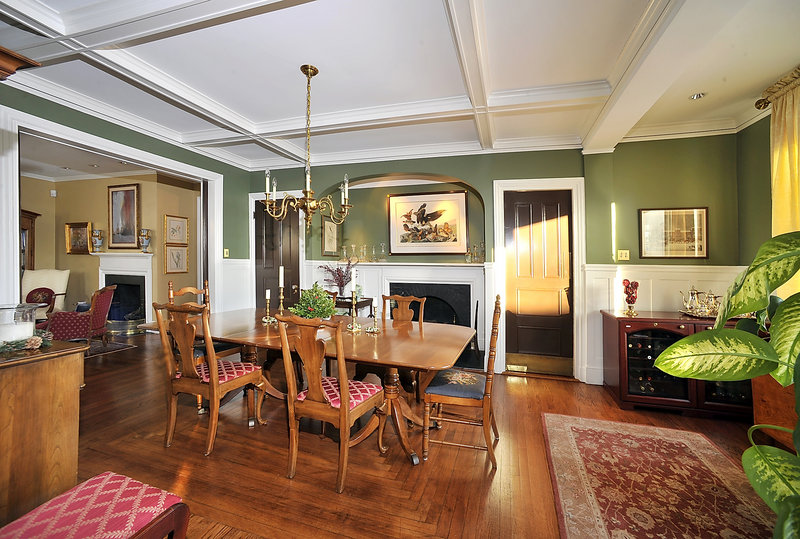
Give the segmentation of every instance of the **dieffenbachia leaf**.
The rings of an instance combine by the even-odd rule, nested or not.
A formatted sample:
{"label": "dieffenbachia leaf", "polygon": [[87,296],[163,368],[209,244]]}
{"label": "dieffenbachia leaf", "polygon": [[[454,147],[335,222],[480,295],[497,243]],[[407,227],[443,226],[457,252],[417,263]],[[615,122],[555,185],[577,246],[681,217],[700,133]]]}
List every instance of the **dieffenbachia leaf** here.
{"label": "dieffenbachia leaf", "polygon": [[793,368],[800,352],[800,292],[783,301],[776,310],[770,329],[770,343],[777,353],[781,364],[770,374],[784,387],[792,384],[794,380]]}
{"label": "dieffenbachia leaf", "polygon": [[765,308],[769,305],[769,297],[774,290],[787,281],[800,269],[800,232],[790,232],[772,238],[761,245],[753,261],[744,274],[739,276],[729,289],[722,303],[715,327],[721,327],[724,321],[735,316],[759,310]]}
{"label": "dieffenbachia leaf", "polygon": [[746,332],[734,329],[712,329],[690,335],[674,343],[660,354],[654,364],[663,371],[674,376],[704,380],[731,381],[750,379],[773,371],[777,365],[777,353],[768,343],[756,336]]}
{"label": "dieffenbachia leaf", "polygon": [[800,535],[800,496],[791,496],[783,500],[779,505],[778,518],[776,522],[774,531],[773,538],[788,539],[797,539]]}
{"label": "dieffenbachia leaf", "polygon": [[800,457],[785,450],[770,446],[754,445],[743,453],[742,462],[745,473],[754,489],[770,508],[777,513],[781,502],[788,497],[800,495]]}

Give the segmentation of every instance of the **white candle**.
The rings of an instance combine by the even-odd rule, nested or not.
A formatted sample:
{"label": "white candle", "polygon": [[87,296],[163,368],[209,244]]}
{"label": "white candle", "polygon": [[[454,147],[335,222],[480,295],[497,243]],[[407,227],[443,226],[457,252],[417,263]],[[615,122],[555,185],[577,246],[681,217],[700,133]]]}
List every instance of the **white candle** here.
{"label": "white candle", "polygon": [[284,267],[280,265],[279,270],[279,287],[284,287]]}
{"label": "white candle", "polygon": [[270,300],[270,296],[271,292],[269,288],[267,288],[265,292],[265,298],[266,300]]}
{"label": "white candle", "polygon": [[344,184],[341,184],[340,186],[341,204],[342,205],[346,204],[345,203]]}
{"label": "white candle", "polygon": [[268,194],[269,193],[270,187],[270,171],[266,169],[265,176],[265,190]]}
{"label": "white candle", "polygon": [[345,201],[346,203],[349,199],[349,185],[348,176],[349,175],[345,174],[344,179],[344,194]]}
{"label": "white candle", "polygon": [[272,180],[273,197],[272,195],[273,200],[277,200],[277,180],[276,178]]}
{"label": "white candle", "polygon": [[305,187],[306,191],[310,191],[311,189],[311,180],[310,169],[306,168],[305,173]]}

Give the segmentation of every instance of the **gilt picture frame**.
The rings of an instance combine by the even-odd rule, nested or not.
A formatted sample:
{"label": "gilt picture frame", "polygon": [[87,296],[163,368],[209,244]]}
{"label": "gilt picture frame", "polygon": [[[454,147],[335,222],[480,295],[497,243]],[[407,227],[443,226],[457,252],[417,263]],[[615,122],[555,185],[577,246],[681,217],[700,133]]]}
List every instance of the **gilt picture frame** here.
{"label": "gilt picture frame", "polygon": [[701,259],[708,258],[708,230],[707,226],[708,214],[708,207],[693,208],[639,209],[640,258],[692,258]]}
{"label": "gilt picture frame", "polygon": [[65,224],[65,232],[66,254],[90,254],[91,250],[91,222],[75,222]]}
{"label": "gilt picture frame", "polygon": [[189,221],[188,217],[184,217],[165,214],[164,217],[164,242],[169,245],[173,245],[188,246],[188,227]]}
{"label": "gilt picture frame", "polygon": [[164,270],[165,274],[188,273],[188,247],[186,246],[165,245],[164,260],[165,268]]}
{"label": "gilt picture frame", "polygon": [[139,248],[139,243],[138,233],[141,227],[141,213],[139,189],[139,184],[108,186],[108,211],[109,219],[108,248]]}
{"label": "gilt picture frame", "polygon": [[452,191],[411,194],[388,195],[389,234],[390,254],[465,254],[469,246],[467,208],[467,191]]}
{"label": "gilt picture frame", "polygon": [[338,226],[330,219],[322,218],[322,255],[327,256],[338,256]]}

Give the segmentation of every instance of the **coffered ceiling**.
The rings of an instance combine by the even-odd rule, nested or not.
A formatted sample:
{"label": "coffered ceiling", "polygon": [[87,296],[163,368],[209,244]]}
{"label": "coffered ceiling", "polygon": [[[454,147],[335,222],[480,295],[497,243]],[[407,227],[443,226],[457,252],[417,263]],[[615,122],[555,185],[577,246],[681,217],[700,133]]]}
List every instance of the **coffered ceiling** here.
{"label": "coffered ceiling", "polygon": [[[312,165],[416,157],[580,147],[586,153],[609,152],[621,141],[736,132],[764,115],[752,106],[764,88],[800,63],[800,2],[792,0],[195,0],[17,0],[0,3],[0,44],[44,65],[18,72],[5,83],[249,170],[298,166],[305,158],[305,79],[298,66],[310,62],[321,71],[312,81]],[[702,92],[705,98],[692,101],[688,96]]]}

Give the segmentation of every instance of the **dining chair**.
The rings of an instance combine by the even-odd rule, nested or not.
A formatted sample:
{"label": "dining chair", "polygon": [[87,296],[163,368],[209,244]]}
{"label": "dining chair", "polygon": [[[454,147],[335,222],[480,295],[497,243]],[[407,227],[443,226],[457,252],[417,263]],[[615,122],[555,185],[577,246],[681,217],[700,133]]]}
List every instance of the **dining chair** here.
{"label": "dining chair", "polygon": [[[401,321],[411,321],[414,316],[414,312],[412,308],[413,303],[418,302],[418,321],[422,324],[424,317],[424,306],[426,301],[425,297],[394,295],[382,295],[382,302],[383,306],[382,313],[383,320],[385,321],[387,312],[390,312],[392,320]],[[424,389],[422,386],[422,378],[420,372],[408,369],[399,369],[398,373],[402,385],[410,389],[409,398],[412,393],[417,403],[421,401],[421,396]],[[396,307],[391,308],[392,301],[396,303]]]}
{"label": "dining chair", "polygon": [[[168,280],[168,301],[171,305],[175,303],[175,297],[188,296],[197,299],[200,295],[202,298],[202,305],[207,305],[209,310],[209,314],[211,314],[211,301],[208,280],[204,280],[204,285],[202,290],[195,287],[189,286],[184,287],[175,292],[173,282]],[[223,342],[213,341],[214,348],[217,358],[225,357],[237,354],[241,354],[243,348],[239,345]],[[205,343],[202,338],[198,338],[195,344],[195,354],[201,355],[204,353]],[[198,414],[204,413],[202,396],[197,395],[197,408]]]}
{"label": "dining chair", "polygon": [[[295,476],[299,441],[299,420],[303,417],[316,419],[331,424],[339,430],[339,453],[336,492],[343,492],[349,452],[349,448],[363,441],[377,428],[378,432],[378,447],[381,454],[386,452],[383,442],[386,414],[383,386],[348,379],[342,337],[342,322],[333,322],[317,318],[311,319],[277,314],[287,385],[287,406],[289,422],[289,461],[287,477],[291,479]],[[318,337],[318,330],[326,330],[331,333],[335,349],[335,376],[322,376],[322,367],[325,360],[326,341]],[[298,393],[292,357],[292,352],[296,353],[300,360],[307,382],[307,389]],[[351,438],[351,430],[356,420],[369,412],[374,412],[364,426]]]}
{"label": "dining chair", "polygon": [[[178,393],[198,395],[209,400],[209,423],[205,453],[206,457],[212,452],[218,423],[220,401],[228,392],[251,385],[257,390],[248,394],[248,424],[254,427],[253,414],[260,425],[267,424],[260,416],[266,382],[260,367],[254,363],[219,360],[210,335],[208,306],[190,302],[179,305],[172,303],[161,304],[153,302],[166,366],[168,421],[165,437],[165,448],[171,445],[176,424]],[[198,327],[202,328],[205,349],[203,354],[196,353],[196,338],[198,334]],[[259,399],[254,404],[256,391]],[[175,346],[170,342],[170,337],[174,340]]]}
{"label": "dining chair", "polygon": [[[498,330],[501,311],[499,294],[495,303],[487,366],[485,374],[481,374],[454,368],[438,372],[424,391],[423,446],[423,460],[428,460],[429,444],[434,443],[477,449],[487,451],[493,468],[498,468],[490,431],[494,433],[495,441],[500,440],[492,406],[492,390]],[[452,422],[482,427],[486,446],[480,446],[430,438],[429,433],[431,421],[435,421],[440,429],[442,422]],[[458,416],[445,417],[443,409],[444,404],[457,406],[482,408],[482,415],[480,419]],[[432,415],[432,406],[436,407],[435,415]]]}

